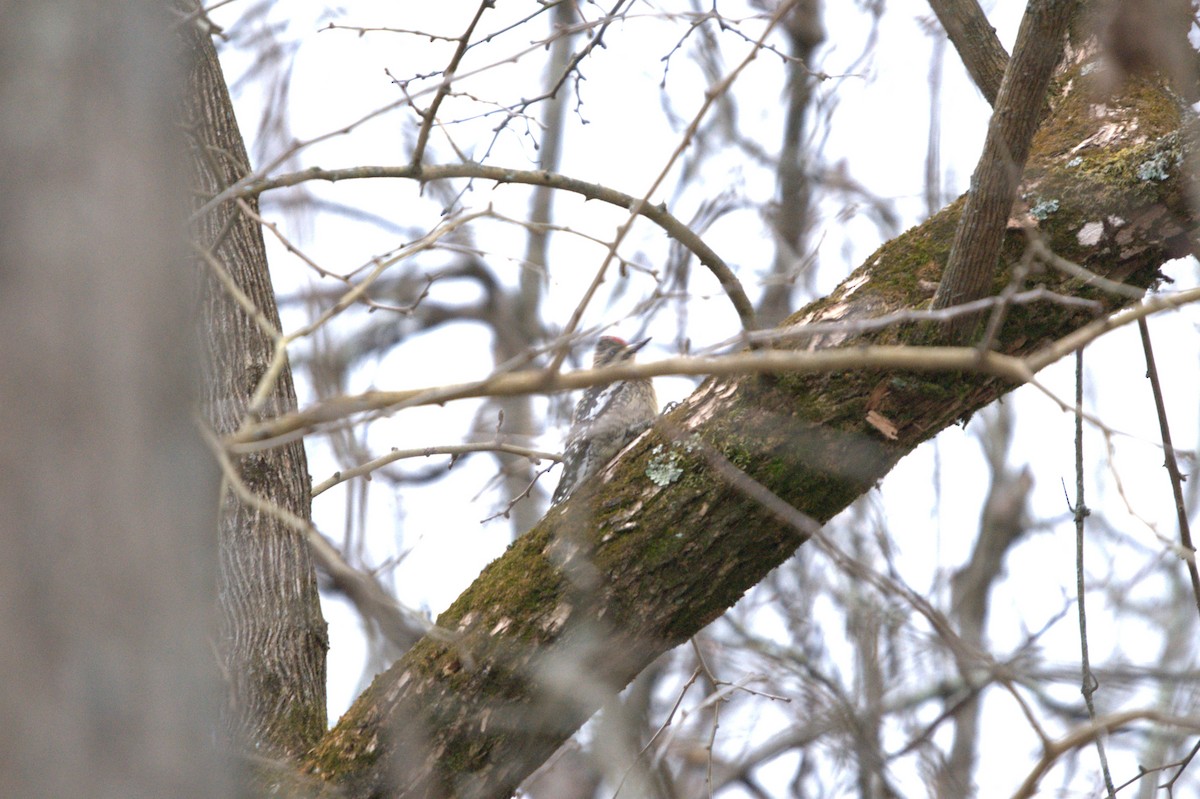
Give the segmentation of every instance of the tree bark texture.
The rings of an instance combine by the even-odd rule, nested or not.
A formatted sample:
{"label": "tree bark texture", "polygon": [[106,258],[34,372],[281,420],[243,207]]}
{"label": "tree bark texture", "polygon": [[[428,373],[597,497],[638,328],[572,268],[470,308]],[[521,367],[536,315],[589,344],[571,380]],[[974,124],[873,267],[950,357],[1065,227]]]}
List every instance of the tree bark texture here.
{"label": "tree bark texture", "polygon": [[995,106],[1008,59],[1008,55],[983,11],[975,0],[930,0],[929,4],[955,48],[974,83],[991,106]]}
{"label": "tree bark texture", "polygon": [[0,797],[216,797],[229,795],[228,771],[212,735],[218,724],[219,680],[210,645],[215,623],[212,600],[216,569],[214,496],[218,475],[193,419],[200,386],[198,350],[188,282],[182,278],[186,174],[174,106],[184,87],[164,3],[146,2],[0,3],[0,161],[5,169],[0,199],[0,611]]}
{"label": "tree bark texture", "polygon": [[[945,270],[933,302],[933,308],[946,308],[987,296],[996,271],[996,260],[1034,135],[1043,116],[1043,104],[1054,69],[1062,55],[1068,27],[1077,5],[1073,0],[1030,0],[1019,30],[1013,54],[1000,85],[983,152],[976,167]],[[978,316],[957,318],[950,326],[953,337],[968,332]]]}
{"label": "tree bark texture", "polygon": [[[305,753],[326,730],[326,626],[321,613],[314,568],[304,533],[269,512],[244,503],[227,487],[222,495],[219,534],[219,651],[229,690],[225,724],[245,743],[284,756]],[[275,343],[218,279],[216,270],[223,270],[277,332],[280,324],[259,225],[230,200],[194,220],[193,240],[214,258],[195,260],[202,281],[207,422],[219,437],[241,426],[251,399],[273,360]],[[190,139],[193,189],[200,205],[249,172],[248,159],[213,43],[205,31],[189,27],[189,42],[196,53],[186,93],[185,130]],[[271,504],[305,520],[310,519],[310,481],[302,442],[298,440],[267,452],[247,454],[234,464],[244,485]],[[284,366],[261,412],[269,416],[295,409],[297,403],[290,370]],[[245,200],[257,212],[257,201]]]}
{"label": "tree bark texture", "polygon": [[[308,759],[309,768],[353,796],[504,798],[612,694],[662,653],[699,631],[796,550],[805,538],[711,468],[715,452],[808,516],[823,523],[869,489],[918,444],[1015,387],[978,373],[904,374],[857,370],[826,374],[711,379],[629,447],[614,464],[510,547],[438,620],[443,633],[425,638],[370,686]],[[1168,95],[1143,82],[1096,114],[1079,61],[1068,67],[1050,118],[1037,136],[1021,190],[1054,203],[1038,230],[1055,252],[1111,279],[1143,287],[1155,283],[1161,263],[1187,250],[1186,232],[1192,225],[1178,166],[1183,141],[1178,110]],[[847,321],[925,307],[947,261],[963,199],[882,247],[829,296],[785,320],[783,329],[807,322]],[[1006,354],[1029,354],[1096,318],[1081,307],[1043,301],[1008,308],[995,345]],[[811,335],[790,345],[810,348],[937,341],[936,325],[908,324],[868,335]],[[1109,311],[1121,302],[1079,280],[1043,272],[1022,283],[1096,301]],[[1001,245],[1001,264],[1017,263],[1027,243],[1024,230],[1008,230]],[[995,294],[1013,273],[1005,266],[990,285]]]}

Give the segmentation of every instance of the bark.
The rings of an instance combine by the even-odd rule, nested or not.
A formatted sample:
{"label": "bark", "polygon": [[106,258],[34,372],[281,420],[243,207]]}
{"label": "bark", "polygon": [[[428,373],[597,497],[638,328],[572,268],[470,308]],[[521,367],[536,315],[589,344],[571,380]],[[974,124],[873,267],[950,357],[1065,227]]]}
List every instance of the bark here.
{"label": "bark", "polygon": [[[995,274],[996,260],[1034,134],[1043,115],[1043,103],[1053,71],[1062,54],[1069,22],[1073,19],[1076,3],[1071,0],[1030,0],[1019,30],[1012,60],[1008,65],[999,89],[983,152],[971,180],[971,186],[951,250],[948,263],[933,302],[933,308],[946,308],[986,296]],[[961,317],[949,326],[952,338],[969,332],[977,316]]]}
{"label": "bark", "polygon": [[[367,689],[308,759],[309,768],[353,796],[436,797],[504,797],[607,699],[657,656],[702,629],[797,548],[805,536],[748,498],[710,466],[717,452],[795,508],[823,523],[872,486],[918,444],[1015,387],[976,373],[907,374],[846,371],[833,374],[711,379],[631,446],[616,463],[509,548],[439,619],[441,634],[425,638]],[[1143,287],[1155,282],[1160,264],[1186,250],[1189,220],[1181,178],[1174,173],[1183,142],[1177,108],[1167,96],[1143,82],[1127,97],[1109,100],[1105,115],[1092,113],[1079,64],[1074,65],[1035,144],[1023,190],[1055,201],[1039,230],[1056,252],[1110,278]],[[784,328],[808,321],[848,320],[926,306],[944,267],[963,206],[962,200],[878,250],[836,292],[785,321]],[[1084,309],[1043,301],[1007,309],[995,345],[1008,354],[1030,353],[1092,320]],[[1045,273],[1034,278],[1055,291],[1091,299],[1112,310],[1118,301],[1078,280]],[[854,339],[856,343],[917,344],[937,338],[937,330],[909,325]],[[1024,232],[1009,230],[1002,243],[1002,264],[1015,263],[1025,247]],[[826,336],[792,346],[846,346],[847,336]],[[1003,268],[992,284],[993,292],[1005,287],[1010,272]]]}
{"label": "bark", "polygon": [[184,82],[168,31],[173,22],[160,2],[85,3],[0,3],[0,158],[5,174],[0,200],[0,405],[0,685],[0,797],[216,797],[228,795],[228,768],[213,742],[220,685],[210,649],[216,556],[212,502],[218,475],[192,418],[199,389],[199,360],[187,281],[180,279],[186,206],[183,152],[173,108]]}
{"label": "bark", "polygon": [[[314,569],[304,531],[270,513],[243,502],[227,487],[222,496],[219,529],[220,568],[218,590],[221,623],[217,646],[227,683],[226,726],[247,745],[285,757],[306,752],[326,730],[325,683],[326,628],[320,609]],[[267,267],[261,228],[233,202],[224,202],[194,221],[193,239],[212,259],[197,258],[195,266],[202,276],[207,422],[219,436],[235,431],[247,417],[250,400],[273,361],[275,343],[218,279],[218,270],[225,272],[275,332],[280,323]],[[208,34],[195,25],[185,29],[195,56],[188,78],[184,126],[191,143],[192,185],[200,205],[248,173],[248,158],[236,121],[217,55]],[[310,480],[301,440],[275,449],[242,457],[234,466],[243,485],[272,505],[306,521],[310,519]],[[284,365],[261,411],[271,416],[297,407],[290,370]],[[256,212],[258,202],[247,200]]]}
{"label": "bark", "polygon": [[983,11],[975,0],[930,0],[930,4],[947,35],[953,44],[970,76],[990,105],[995,107],[1008,58],[1007,54]]}

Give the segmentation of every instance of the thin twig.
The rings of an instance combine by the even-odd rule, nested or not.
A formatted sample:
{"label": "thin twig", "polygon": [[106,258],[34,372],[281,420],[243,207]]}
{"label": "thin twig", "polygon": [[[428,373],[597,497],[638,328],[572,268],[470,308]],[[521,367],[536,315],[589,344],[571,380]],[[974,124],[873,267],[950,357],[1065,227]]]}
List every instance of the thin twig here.
{"label": "thin twig", "polygon": [[1038,258],[1051,267],[1063,273],[1081,280],[1087,285],[1093,285],[1106,292],[1119,296],[1135,300],[1141,299],[1145,294],[1145,289],[1111,280],[1059,255],[1051,250],[1041,235],[1031,235],[1030,246]]}
{"label": "thin twig", "polygon": [[363,299],[367,291],[387,269],[416,253],[431,247],[442,237],[475,218],[486,215],[487,210],[448,219],[420,239],[405,246],[389,258],[377,260],[368,274],[348,289],[335,303],[307,325],[293,332],[276,338],[272,358],[247,406],[246,415],[243,426],[252,424],[252,420],[260,413],[274,389],[275,382],[288,365],[287,348],[294,342],[310,335],[351,306]]}
{"label": "thin twig", "polygon": [[1198,611],[1200,613],[1200,572],[1196,566],[1195,551],[1190,533],[1190,526],[1182,489],[1183,477],[1180,473],[1172,441],[1160,382],[1153,355],[1147,322],[1144,318],[1138,320],[1139,331],[1144,350],[1147,367],[1147,375],[1151,384],[1161,434],[1164,453],[1164,465],[1168,473],[1172,488],[1179,527],[1180,541],[1184,552],[1191,556],[1185,559]]}
{"label": "thin twig", "polygon": [[299,258],[312,269],[322,278],[339,276],[321,266],[305,253],[286,236],[281,231],[278,224],[268,220],[252,208],[249,202],[244,198],[238,197],[237,201],[240,211],[258,224],[268,229],[285,248],[288,252]]}
{"label": "thin twig", "polygon": [[531,497],[533,487],[537,484],[541,477],[547,473],[553,468],[554,464],[550,464],[552,465],[538,471],[528,483],[524,489],[508,501],[505,508],[481,520],[481,524],[500,518],[508,519],[514,506],[519,502],[523,500]]}
{"label": "thin twig", "polygon": [[1173,789],[1175,784],[1183,774],[1186,769],[1200,751],[1200,740],[1192,748],[1186,756],[1177,762],[1178,770],[1167,782],[1160,786],[1168,792],[1168,797],[1173,796]]}
{"label": "thin twig", "polygon": [[719,729],[719,714],[721,703],[715,703],[713,707],[713,716],[712,723],[708,739],[705,746],[706,756],[706,765],[705,782],[709,799],[713,799],[714,794],[713,775],[713,753],[718,727]]}
{"label": "thin twig", "polygon": [[1038,784],[1058,759],[1069,752],[1087,744],[1098,736],[1122,729],[1133,722],[1143,720],[1166,726],[1172,726],[1188,730],[1200,730],[1200,724],[1196,719],[1170,716],[1157,710],[1135,709],[1112,714],[1099,718],[1094,722],[1074,728],[1061,738],[1046,747],[1040,759],[1014,794],[1012,799],[1031,799],[1038,791]]}
{"label": "thin twig", "polygon": [[248,295],[238,285],[223,263],[210,250],[203,247],[194,241],[189,244],[199,257],[206,262],[224,289],[239,307],[252,319],[263,334],[276,343],[282,338],[282,334]]}
{"label": "thin twig", "polygon": [[1033,251],[1031,247],[1027,247],[1021,258],[1013,268],[1009,282],[997,297],[997,301],[993,308],[983,336],[977,347],[981,351],[991,350],[998,339],[1003,324],[1013,300],[1033,266]]}
{"label": "thin twig", "polygon": [[[784,15],[790,12],[796,0],[783,0],[773,13],[758,40],[739,64],[715,86],[707,90],[703,102],[685,130],[678,145],[643,195],[630,209],[630,215],[619,228],[608,253],[598,269],[592,282],[575,308],[563,330],[563,336],[570,336],[578,325],[587,306],[594,295],[616,253],[617,248],[627,235],[643,208],[650,205],[650,199],[665,180],[678,160],[690,145],[701,123],[717,100],[725,94],[743,71],[756,57],[759,49]],[[753,308],[749,307],[744,310],[740,309],[738,314],[742,317],[744,332],[748,333],[757,328]],[[568,353],[567,348],[563,347],[558,350],[547,369],[547,376],[556,375]]]}
{"label": "thin twig", "polygon": [[1025,359],[1028,367],[1036,372],[1110,331],[1126,325],[1159,311],[1176,308],[1200,300],[1200,287],[1167,295],[1155,295],[1144,299],[1142,303],[1086,325],[1042,348]]}
{"label": "thin twig", "polygon": [[245,505],[274,518],[303,535],[315,560],[341,590],[353,600],[364,617],[376,620],[391,640],[399,646],[410,646],[424,634],[437,640],[448,642],[457,640],[452,633],[431,623],[421,615],[401,605],[372,579],[347,563],[342,555],[319,531],[311,522],[254,492],[244,481],[227,450],[222,446],[216,434],[206,426],[200,425],[202,436],[216,459],[221,471],[223,481]]}
{"label": "thin twig", "polygon": [[[1087,629],[1084,557],[1085,520],[1089,512],[1085,504],[1083,445],[1083,349],[1076,351],[1075,388],[1075,442],[1076,494],[1073,512],[1076,531],[1076,576],[1077,606],[1080,634],[1082,683],[1081,690],[1087,708],[1089,720],[1093,725],[1097,722],[1093,696],[1100,684],[1091,669]],[[1095,740],[1104,780],[1109,799],[1114,799],[1115,791],[1104,745],[1104,736],[1098,734]]]}
{"label": "thin twig", "polygon": [[451,88],[457,68],[468,48],[471,36],[485,11],[495,6],[495,0],[482,0],[466,31],[458,39],[458,44],[447,67],[442,71],[443,78],[432,100],[425,111],[417,111],[422,120],[410,164],[420,167],[431,131],[437,116],[438,109]]}
{"label": "thin twig", "polygon": [[[998,296],[992,296],[938,310],[927,310],[908,308],[875,317],[825,321],[806,321],[768,330],[755,331],[750,337],[752,342],[783,342],[828,333],[837,333],[846,337],[907,323],[920,322],[945,322],[957,316],[971,314],[992,308],[1004,302],[1014,305],[1024,305],[1042,301],[1087,310],[1098,316],[1104,311],[1103,305],[1099,301],[1059,294],[1041,286],[1037,287],[1017,293],[1006,299]],[[742,343],[743,338],[739,336],[702,349],[694,350],[695,354],[707,354],[719,352]]]}
{"label": "thin twig", "polygon": [[[674,716],[678,711],[687,692],[694,685],[702,670],[698,666],[681,689],[673,705],[664,721],[638,753],[639,760],[646,753],[659,737],[673,722]],[[614,792],[613,799],[617,798],[629,775],[638,762],[636,758],[625,771]]]}
{"label": "thin twig", "polygon": [[561,458],[558,454],[531,449],[497,441],[437,446],[402,450],[394,448],[388,453],[351,469],[340,470],[312,488],[312,494],[314,498],[329,489],[345,481],[362,476],[368,477],[375,470],[401,459],[443,455],[460,456],[466,454],[480,452],[501,452],[526,457],[532,461],[549,460],[557,463]]}
{"label": "thin twig", "polygon": [[[590,183],[550,171],[510,169],[471,162],[444,165],[366,166],[335,170],[312,168],[270,179],[261,179],[245,183],[237,192],[238,196],[257,195],[267,191],[296,185],[311,180],[325,180],[331,182],[354,179],[391,178],[411,179],[423,183],[438,180],[469,178],[495,181],[501,183],[541,186],[558,189],[627,209],[659,226],[670,237],[691,251],[717,279],[738,314],[744,331],[749,332],[755,328],[753,305],[731,268],[703,239],[667,210],[664,204],[654,204],[600,184]],[[606,243],[612,252],[621,239]]]}

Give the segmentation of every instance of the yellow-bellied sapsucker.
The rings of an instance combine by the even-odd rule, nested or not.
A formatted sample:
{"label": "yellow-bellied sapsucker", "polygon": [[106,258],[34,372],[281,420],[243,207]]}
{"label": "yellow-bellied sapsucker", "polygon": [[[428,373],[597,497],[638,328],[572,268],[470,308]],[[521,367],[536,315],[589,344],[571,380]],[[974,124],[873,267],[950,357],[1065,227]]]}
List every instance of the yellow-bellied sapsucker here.
{"label": "yellow-bellied sapsucker", "polygon": [[[588,388],[576,406],[563,457],[563,472],[552,499],[553,505],[562,502],[578,487],[609,463],[625,445],[650,425],[658,413],[657,400],[651,379],[634,379]],[[629,343],[615,336],[604,336],[599,339],[594,353],[592,367],[597,368],[631,359],[650,339]]]}

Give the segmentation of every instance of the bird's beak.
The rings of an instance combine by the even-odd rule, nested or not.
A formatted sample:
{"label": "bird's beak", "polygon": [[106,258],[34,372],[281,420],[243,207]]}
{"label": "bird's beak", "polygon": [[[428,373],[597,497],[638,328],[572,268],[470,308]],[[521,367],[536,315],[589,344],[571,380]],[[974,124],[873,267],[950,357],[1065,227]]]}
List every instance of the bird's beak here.
{"label": "bird's beak", "polygon": [[626,354],[631,355],[637,352],[650,342],[651,338],[648,337],[639,341],[628,344],[625,348]]}

